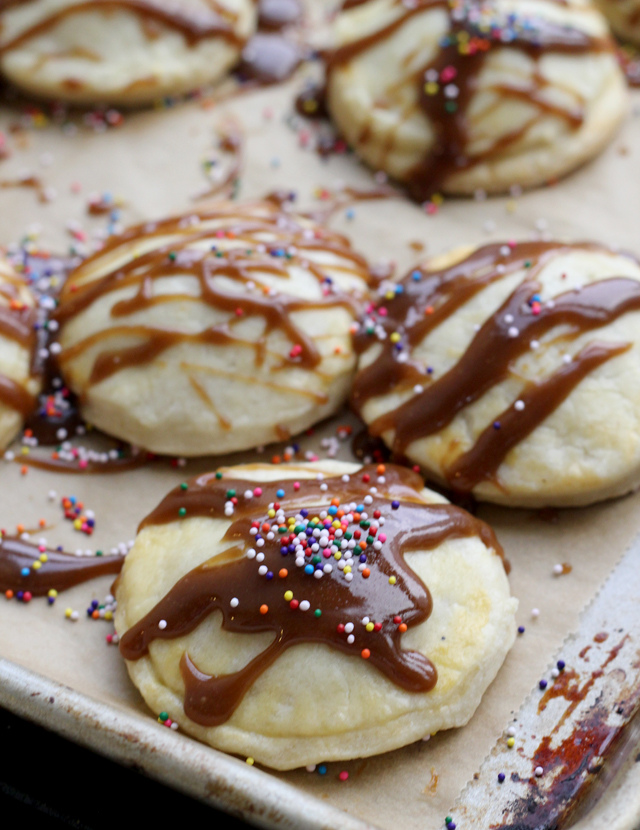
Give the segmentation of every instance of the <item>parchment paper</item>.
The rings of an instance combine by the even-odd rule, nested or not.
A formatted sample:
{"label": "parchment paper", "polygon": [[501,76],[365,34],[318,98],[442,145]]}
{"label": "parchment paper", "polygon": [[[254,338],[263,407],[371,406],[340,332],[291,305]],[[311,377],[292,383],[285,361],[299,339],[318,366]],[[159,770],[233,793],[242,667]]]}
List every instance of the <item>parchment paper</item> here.
{"label": "parchment paper", "polygon": [[[98,132],[81,124],[75,133],[58,125],[14,130],[23,110],[1,109],[0,125],[14,154],[0,164],[0,180],[11,180],[27,171],[40,177],[54,200],[40,204],[34,189],[0,188],[0,244],[9,245],[37,231],[36,246],[63,254],[76,242],[69,233],[69,223],[91,235],[105,230],[108,219],[86,215],[88,194],[107,191],[124,201],[121,222],[126,224],[196,207],[192,197],[207,185],[201,163],[216,155],[216,133],[231,115],[241,126],[246,145],[238,197],[251,198],[277,189],[296,190],[301,206],[322,205],[314,194],[346,185],[374,188],[375,178],[351,156],[321,157],[305,144],[318,128],[294,116],[291,101],[314,66],[284,85],[242,95],[211,105],[195,100],[169,108],[124,114],[122,126]],[[520,603],[517,622],[526,627],[469,725],[376,759],[329,764],[326,776],[300,770],[277,777],[380,828],[440,828],[457,795],[506,727],[511,714],[546,671],[564,638],[577,626],[580,611],[597,590],[640,527],[640,493],[592,507],[541,514],[528,511],[481,507],[478,515],[492,523],[512,565],[511,586]],[[395,261],[398,277],[422,256],[434,255],[456,246],[511,238],[520,240],[545,236],[569,240],[591,239],[640,253],[638,218],[640,211],[640,121],[632,112],[622,131],[603,155],[551,188],[486,200],[447,200],[433,217],[405,199],[358,203],[337,213],[331,226],[343,230],[372,262]],[[163,463],[117,475],[62,475],[32,469],[24,476],[18,463],[0,463],[0,526],[13,533],[18,522],[32,529],[44,518],[49,528],[35,535],[74,550],[108,548],[133,538],[138,521],[174,486],[188,475],[224,464],[272,457],[273,447],[263,452],[190,462],[182,469]],[[111,585],[106,577],[62,594],[51,608],[41,599],[26,605],[0,598],[0,656],[137,718],[154,720],[127,677],[117,649],[104,642],[112,624],[88,619],[85,610],[92,599],[103,600]],[[74,495],[96,514],[96,531],[91,538],[74,531],[61,513],[60,497]],[[335,437],[338,425],[359,423],[345,411],[299,442],[326,457],[322,436]],[[557,577],[552,570],[557,563],[570,563],[572,572]],[[342,441],[338,457],[352,458],[349,441]],[[81,613],[75,624],[64,617],[67,606]],[[265,780],[256,775],[256,801],[260,800]],[[165,753],[169,731],[158,725]],[[337,779],[342,769],[349,771],[348,782]],[[640,94],[634,94],[635,108],[640,112]]]}

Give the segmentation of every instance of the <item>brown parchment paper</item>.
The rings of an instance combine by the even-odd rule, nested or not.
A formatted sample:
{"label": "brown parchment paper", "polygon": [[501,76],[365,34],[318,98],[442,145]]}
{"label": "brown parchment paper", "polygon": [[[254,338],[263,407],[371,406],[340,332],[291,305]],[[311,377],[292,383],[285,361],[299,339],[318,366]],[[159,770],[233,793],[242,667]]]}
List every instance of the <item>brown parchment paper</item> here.
{"label": "brown parchment paper", "polygon": [[[85,209],[90,192],[108,192],[125,203],[121,211],[124,225],[198,207],[193,198],[207,186],[202,162],[216,155],[216,133],[233,117],[246,138],[239,198],[251,198],[278,189],[295,190],[301,207],[322,206],[316,191],[350,186],[374,188],[375,178],[351,156],[321,157],[308,146],[318,128],[294,115],[291,100],[316,67],[304,68],[289,83],[216,102],[193,101],[162,109],[125,113],[122,126],[99,133],[81,123],[75,132],[56,125],[16,130],[21,110],[0,107],[0,125],[14,154],[0,164],[0,180],[10,181],[29,172],[41,178],[52,200],[41,204],[34,189],[0,188],[0,244],[9,245],[35,233],[38,247],[65,254],[74,243],[68,228],[82,228],[90,237],[106,229],[106,217],[89,217]],[[255,803],[259,805],[269,782],[284,781],[294,786],[303,799],[313,796],[379,828],[439,828],[463,786],[474,773],[527,694],[548,669],[564,638],[577,627],[580,613],[640,529],[640,493],[594,506],[545,514],[481,506],[479,514],[494,527],[512,565],[511,586],[520,603],[517,622],[526,627],[469,725],[378,758],[329,765],[326,776],[300,771],[264,776],[256,770]],[[399,277],[422,256],[436,255],[454,246],[498,240],[549,237],[571,240],[590,239],[640,252],[640,119],[640,94],[636,92],[627,123],[604,154],[555,186],[487,200],[447,200],[433,217],[403,198],[359,203],[338,212],[332,220],[373,263],[394,261]],[[32,529],[44,518],[48,529],[34,535],[70,549],[107,549],[133,538],[139,521],[169,489],[189,475],[227,463],[272,458],[274,448],[193,462],[180,469],[165,463],[114,475],[63,475],[31,469],[24,476],[18,463],[0,462],[0,526],[13,533],[18,522]],[[26,605],[0,597],[0,656],[117,711],[153,724],[153,719],[128,679],[117,649],[104,641],[112,625],[88,619],[85,610],[93,598],[103,601],[111,585],[106,577],[61,594],[53,607],[38,599]],[[60,497],[74,495],[96,514],[96,531],[91,538],[74,531],[61,513]],[[322,438],[335,438],[338,425],[349,424],[359,430],[357,419],[345,412],[296,441],[326,457]],[[172,784],[171,763],[183,758],[185,737],[157,725],[158,748],[167,758],[165,781]],[[337,457],[351,459],[350,441],[341,441]],[[553,575],[556,563],[570,563],[570,574]],[[75,624],[64,617],[67,606],[81,613]],[[212,769],[225,757],[206,749]],[[337,779],[342,769],[349,771],[348,782]],[[225,805],[224,793],[213,794]]]}

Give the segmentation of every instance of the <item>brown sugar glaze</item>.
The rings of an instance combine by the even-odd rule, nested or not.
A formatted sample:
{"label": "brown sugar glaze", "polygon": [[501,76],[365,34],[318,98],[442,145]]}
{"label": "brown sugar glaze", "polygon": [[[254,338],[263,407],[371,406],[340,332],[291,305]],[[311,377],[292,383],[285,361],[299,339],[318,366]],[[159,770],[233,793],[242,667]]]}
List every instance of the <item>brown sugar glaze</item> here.
{"label": "brown sugar glaze", "polygon": [[[75,316],[112,291],[133,287],[133,297],[113,304],[110,315],[116,325],[96,332],[62,351],[58,359],[62,367],[85,350],[117,333],[131,335],[140,340],[138,345],[101,353],[95,362],[89,380],[89,387],[128,367],[148,364],[168,349],[182,342],[198,342],[214,346],[236,344],[254,349],[256,366],[261,366],[266,357],[267,339],[273,330],[283,331],[293,346],[292,351],[279,356],[273,369],[274,373],[288,366],[300,366],[310,371],[317,370],[321,357],[311,337],[293,322],[292,314],[297,311],[333,306],[347,307],[355,318],[361,307],[357,295],[339,291],[322,267],[308,258],[315,252],[334,253],[341,263],[331,268],[351,273],[368,283],[371,278],[365,260],[352,251],[345,237],[318,227],[312,229],[269,201],[258,204],[198,211],[198,222],[220,222],[219,226],[206,228],[191,224],[186,217],[178,217],[129,229],[119,236],[110,238],[102,250],[79,267],[65,284],[55,317],[62,327]],[[230,316],[226,322],[194,333],[127,323],[127,317],[157,304],[175,300],[205,303]],[[285,294],[290,266],[303,267],[318,280],[322,296],[310,300]],[[125,262],[96,279],[83,281],[98,260],[121,248],[126,251],[136,242],[146,245],[158,238],[151,250],[134,257],[132,249]],[[154,295],[155,281],[175,275],[194,277],[199,287],[198,297],[188,294]],[[234,332],[235,325],[248,317],[262,317],[266,323],[263,334],[256,342],[244,340]],[[284,281],[281,289],[270,292],[260,282],[260,273],[274,276]],[[215,283],[217,277],[224,277],[238,286],[238,291]],[[231,249],[216,248],[216,239],[234,240]],[[204,250],[192,247],[204,241],[209,243]],[[162,239],[169,234],[174,238],[167,245]],[[257,287],[250,292],[246,289],[252,282]]]}
{"label": "brown sugar glaze", "polygon": [[[593,246],[563,246],[556,243],[533,242],[507,246],[496,244],[481,247],[465,259],[445,269],[434,271],[415,269],[402,281],[402,292],[379,304],[385,314],[375,318],[388,337],[380,341],[363,326],[356,338],[356,351],[363,352],[374,344],[381,350],[374,362],[359,372],[352,387],[352,404],[360,414],[368,400],[395,390],[402,393],[417,385],[423,388],[394,410],[380,416],[368,426],[374,437],[394,429],[392,451],[401,458],[411,443],[443,430],[459,413],[509,376],[514,362],[531,348],[530,343],[555,328],[565,326],[562,338],[569,343],[583,333],[603,327],[627,312],[640,309],[640,283],[632,279],[612,277],[557,295],[552,303],[542,303],[535,314],[530,305],[540,288],[535,276],[553,257],[577,248],[597,249]],[[525,404],[521,412],[512,405],[487,426],[469,450],[458,455],[443,473],[450,487],[457,492],[468,492],[485,479],[497,483],[497,470],[509,452],[553,412],[584,377],[600,365],[627,350],[631,344],[593,341],[544,380],[528,383],[518,397]],[[441,376],[433,377],[426,367],[410,359],[411,352],[429,333],[490,284],[512,274],[524,268],[526,276],[496,312],[486,320],[456,364]],[[410,355],[404,363],[397,359],[401,352]],[[395,343],[389,338],[393,333],[401,339]]]}
{"label": "brown sugar glaze", "polygon": [[[186,519],[198,516],[222,518],[232,490],[239,498],[223,541],[230,545],[220,556],[203,563],[184,576],[156,606],[121,637],[119,646],[125,659],[136,660],[145,655],[154,639],[173,639],[193,631],[212,611],[221,611],[224,630],[244,633],[273,632],[272,644],[242,669],[229,675],[209,676],[200,671],[185,653],[180,664],[185,686],[185,714],[200,725],[211,726],[227,721],[255,680],[289,647],[304,643],[321,643],[361,660],[368,648],[367,660],[400,687],[415,693],[432,690],[438,678],[433,664],[421,653],[401,649],[401,632],[426,620],[433,606],[428,589],[404,561],[403,554],[413,550],[432,550],[447,538],[478,536],[499,555],[503,553],[490,527],[449,503],[430,505],[421,501],[422,478],[405,468],[386,466],[383,485],[378,482],[378,468],[373,464],[352,474],[346,482],[342,477],[266,483],[205,475],[190,481],[186,489],[176,488],[142,523],[141,528],[177,521],[182,509]],[[371,504],[366,505],[367,520],[358,511],[348,529],[367,541],[363,549],[356,546],[352,580],[348,582],[332,556],[310,555],[304,560],[316,569],[329,561],[335,567],[318,579],[294,563],[297,533],[272,534],[261,548],[260,539],[267,530],[269,504],[277,503],[287,516],[296,516],[298,531],[304,534],[305,509],[310,521],[337,499],[348,516],[352,503],[361,508],[377,481]],[[254,547],[265,555],[262,564],[269,569],[265,575],[258,574],[259,562],[248,554]],[[344,624],[354,622],[355,642],[348,644]],[[263,492],[256,498],[245,499],[242,494],[259,486]],[[370,632],[360,623],[365,615],[375,626]],[[357,570],[358,554],[366,560],[366,570]],[[307,611],[296,606],[305,599],[311,604]],[[372,546],[376,537],[383,542],[378,551]],[[288,589],[294,594],[291,602],[283,596]],[[231,599],[238,599],[237,607],[230,606]]]}
{"label": "brown sugar glaze", "polygon": [[[487,34],[466,15],[456,15],[457,8],[447,0],[417,0],[406,7],[401,0],[395,0],[400,10],[397,17],[377,31],[340,47],[327,57],[327,75],[330,84],[331,73],[368,50],[377,46],[406,25],[411,25],[412,18],[436,8],[444,9],[449,17],[449,29],[434,59],[416,73],[409,83],[415,83],[419,91],[416,106],[403,114],[405,119],[413,116],[418,109],[428,120],[435,134],[435,139],[422,160],[405,178],[410,195],[418,201],[424,201],[440,190],[451,176],[503,153],[519,141],[536,122],[542,112],[563,118],[573,130],[580,127],[584,116],[581,105],[567,108],[553,104],[545,99],[544,93],[548,83],[540,72],[536,69],[531,85],[525,88],[516,84],[492,87],[501,100],[507,98],[524,99],[536,105],[536,113],[523,126],[498,138],[483,152],[472,154],[467,153],[469,137],[467,111],[477,89],[479,76],[492,49],[517,49],[537,62],[546,54],[579,54],[602,51],[615,51],[611,38],[594,38],[576,29],[557,25],[538,17],[526,17],[527,26],[509,28],[510,39],[504,43],[498,34]],[[454,100],[446,95],[445,89],[449,84],[441,79],[443,70],[451,74],[450,80],[458,89]],[[439,89],[432,95],[427,91],[425,81],[427,74],[439,79]],[[359,143],[366,143],[371,128],[365,125],[358,139]],[[361,5],[369,0],[347,0],[344,10]],[[471,10],[487,8],[486,3],[470,3]],[[459,43],[468,44],[462,53]],[[392,137],[388,143],[388,153],[393,142]]]}
{"label": "brown sugar glaze", "polygon": [[[50,590],[62,591],[99,576],[118,574],[125,557],[119,556],[94,557],[79,556],[48,548],[44,549],[30,542],[14,536],[0,536],[0,591],[29,592],[33,597],[46,595]],[[28,573],[22,574],[23,569],[27,569]]]}

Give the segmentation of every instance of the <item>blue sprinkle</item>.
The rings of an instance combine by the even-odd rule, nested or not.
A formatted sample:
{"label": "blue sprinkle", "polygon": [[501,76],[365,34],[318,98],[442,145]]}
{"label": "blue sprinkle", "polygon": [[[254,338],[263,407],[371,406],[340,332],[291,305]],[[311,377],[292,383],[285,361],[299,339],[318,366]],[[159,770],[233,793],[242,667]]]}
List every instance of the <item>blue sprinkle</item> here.
{"label": "blue sprinkle", "polygon": [[327,769],[326,765],[322,764],[317,767],[317,773],[321,775],[325,775],[327,771]]}
{"label": "blue sprinkle", "polygon": [[422,273],[418,270],[414,270],[411,275],[411,278],[415,281],[419,281],[422,277]]}
{"label": "blue sprinkle", "polygon": [[547,680],[545,679],[541,679],[539,682],[539,687],[542,691],[543,690],[547,687]]}
{"label": "blue sprinkle", "polygon": [[558,660],[557,663],[557,667],[559,671],[563,671],[565,667],[565,661],[561,660]]}
{"label": "blue sprinkle", "polygon": [[273,573],[272,571],[268,571],[265,576],[266,576],[266,579],[269,580],[273,579]]}
{"label": "blue sprinkle", "polygon": [[400,504],[400,502],[396,500],[394,500],[393,502],[392,500],[391,506],[393,510],[397,510],[399,508]]}
{"label": "blue sprinkle", "polygon": [[279,489],[278,491],[277,489],[276,495],[278,498],[282,498],[285,496],[285,492],[283,489]]}
{"label": "blue sprinkle", "polygon": [[493,427],[495,430],[499,430],[501,427],[501,423],[498,421],[494,421],[493,423]]}
{"label": "blue sprinkle", "polygon": [[525,627],[523,626],[519,626],[518,628],[518,632],[519,634],[523,634],[525,630]]}
{"label": "blue sprinkle", "polygon": [[311,564],[307,564],[304,569],[306,574],[310,575],[313,574],[314,570],[314,566]]}
{"label": "blue sprinkle", "polygon": [[503,783],[505,779],[505,774],[501,772],[501,773],[498,774],[498,779],[499,783]]}
{"label": "blue sprinkle", "polygon": [[30,573],[30,569],[27,567],[25,567],[21,569],[21,574],[23,577],[27,577]]}

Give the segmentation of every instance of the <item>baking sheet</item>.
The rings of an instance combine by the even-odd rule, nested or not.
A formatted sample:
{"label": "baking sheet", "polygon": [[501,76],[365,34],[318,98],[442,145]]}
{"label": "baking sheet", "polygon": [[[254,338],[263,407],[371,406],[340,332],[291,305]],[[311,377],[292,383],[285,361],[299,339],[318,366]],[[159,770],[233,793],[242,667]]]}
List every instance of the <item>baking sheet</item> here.
{"label": "baking sheet", "polygon": [[[640,528],[640,493],[588,508],[540,512],[481,507],[478,514],[493,525],[512,565],[511,590],[519,600],[518,623],[526,627],[469,725],[378,758],[329,764],[325,775],[300,771],[276,774],[252,768],[158,725],[130,683],[116,648],[105,643],[111,624],[86,618],[91,599],[104,600],[111,582],[105,577],[60,595],[56,603],[0,601],[0,703],[120,759],[137,759],[152,775],[266,826],[440,828],[457,796],[509,722],[510,715],[546,671],[566,635],[577,627],[580,613]],[[315,131],[324,127],[304,121],[294,114],[291,100],[317,68],[310,66],[286,84],[223,100],[196,100],[161,109],[124,114],[122,125],[102,131],[80,121],[36,126],[41,119],[7,107],[0,109],[0,127],[13,154],[0,164],[0,179],[8,182],[32,173],[41,179],[49,201],[41,203],[34,188],[0,188],[0,244],[10,245],[30,236],[38,248],[62,254],[88,246],[106,230],[109,219],[86,214],[90,194],[107,192],[123,202],[120,221],[125,224],[198,207],[194,198],[206,188],[205,163],[217,156],[217,136],[233,118],[245,137],[244,163],[238,191],[239,198],[257,197],[274,190],[295,190],[301,207],[323,206],[326,194],[348,185],[364,189],[375,187],[375,177],[351,156],[320,157],[313,149]],[[393,261],[399,277],[422,256],[436,255],[454,246],[498,240],[549,237],[571,240],[591,239],[640,253],[637,222],[640,211],[640,93],[635,92],[633,110],[619,135],[603,155],[551,188],[485,200],[446,200],[435,216],[401,198],[359,203],[337,213],[332,221],[373,263]],[[114,475],[66,475],[31,469],[24,475],[19,464],[0,461],[0,526],[12,533],[18,523],[34,529],[43,518],[48,529],[35,535],[70,549],[107,549],[133,538],[138,521],[180,480],[221,464],[271,458],[281,447],[190,462],[182,469],[163,463]],[[360,426],[346,411],[299,440],[302,447],[326,457],[341,425]],[[96,514],[96,531],[90,538],[73,530],[63,516],[59,498],[74,495]],[[640,812],[629,798],[624,804],[610,805],[609,819],[633,827]],[[338,458],[352,459],[350,441],[338,441]],[[77,623],[64,618],[66,607],[80,611]],[[572,565],[569,574],[553,575],[557,563]],[[347,782],[337,778],[342,769],[350,772]]]}

